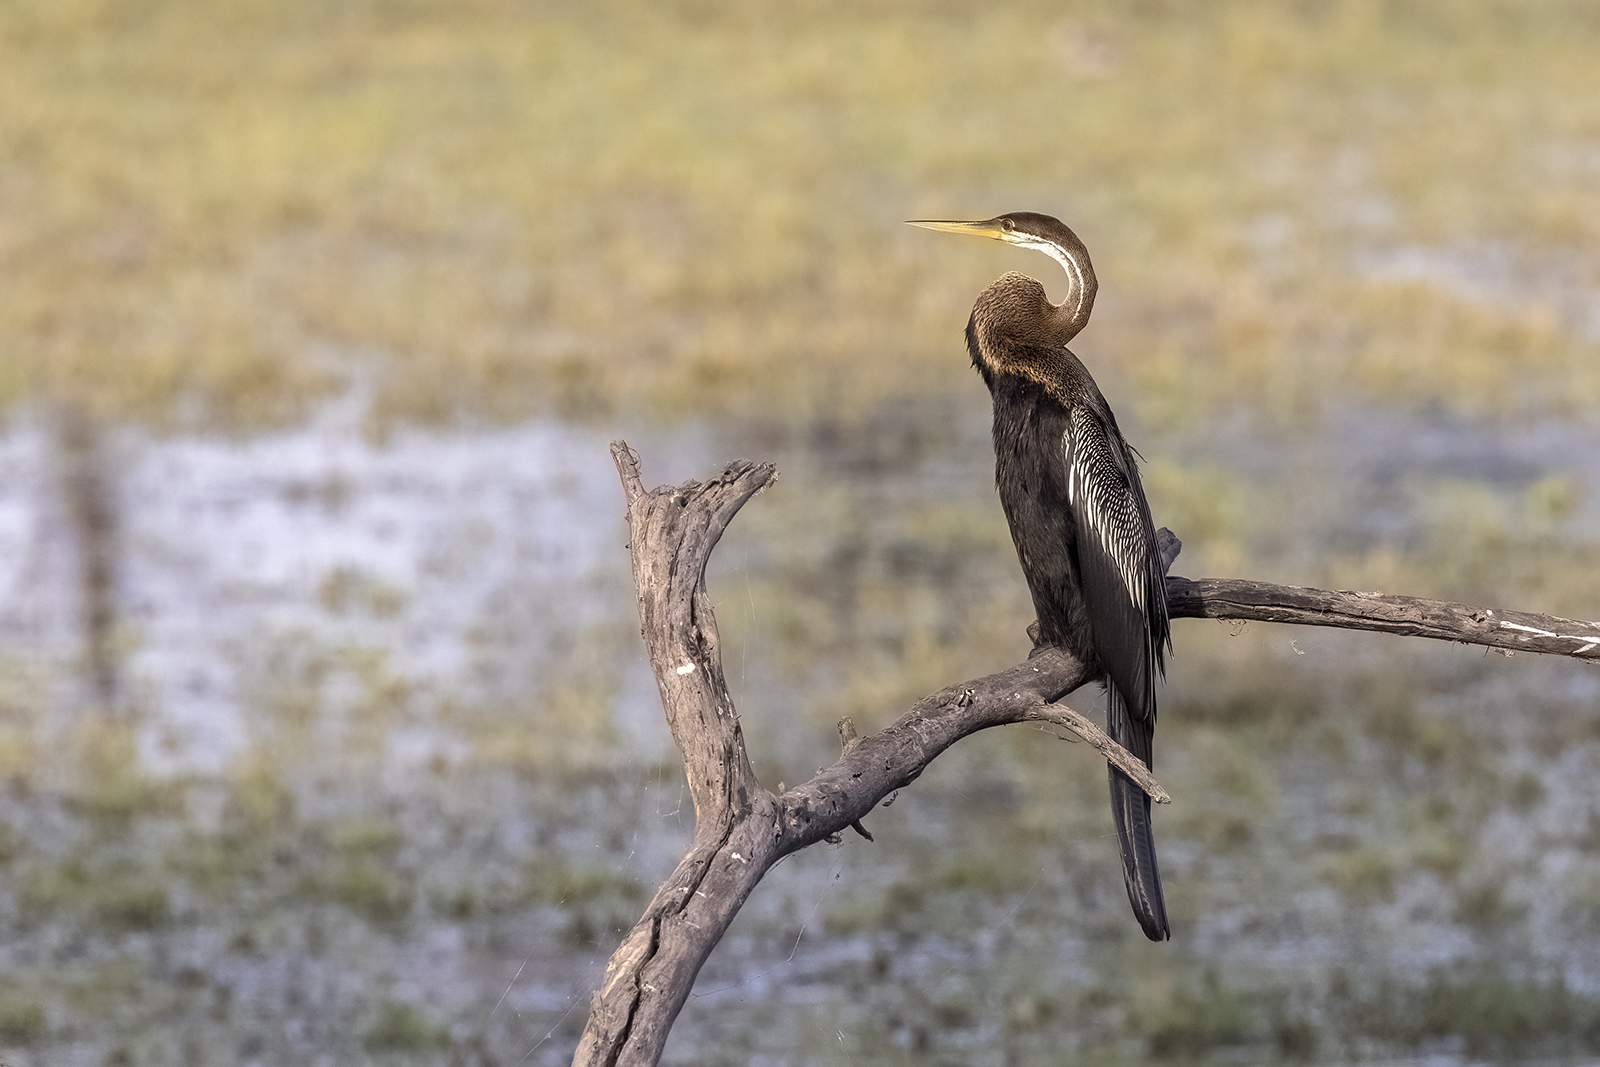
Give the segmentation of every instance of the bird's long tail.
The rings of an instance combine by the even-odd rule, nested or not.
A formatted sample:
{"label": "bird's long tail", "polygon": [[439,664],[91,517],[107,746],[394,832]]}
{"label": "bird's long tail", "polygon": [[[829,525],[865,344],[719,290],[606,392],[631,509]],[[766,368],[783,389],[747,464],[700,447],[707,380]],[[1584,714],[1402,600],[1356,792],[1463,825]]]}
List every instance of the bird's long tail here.
{"label": "bird's long tail", "polygon": [[[1132,908],[1147,937],[1154,941],[1168,940],[1170,935],[1155,852],[1151,819],[1151,799],[1142,789],[1113,765],[1109,768],[1112,810],[1118,836],[1126,888]],[[1134,722],[1116,686],[1109,686],[1107,723],[1110,737],[1150,767],[1152,763],[1154,722]]]}

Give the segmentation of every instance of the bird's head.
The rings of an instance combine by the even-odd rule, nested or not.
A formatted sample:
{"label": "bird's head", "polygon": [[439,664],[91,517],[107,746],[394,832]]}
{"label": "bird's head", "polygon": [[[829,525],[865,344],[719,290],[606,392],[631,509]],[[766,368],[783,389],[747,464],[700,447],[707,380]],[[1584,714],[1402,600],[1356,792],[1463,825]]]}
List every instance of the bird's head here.
{"label": "bird's head", "polygon": [[911,220],[908,224],[935,230],[987,237],[1045,253],[1060,263],[1067,273],[1068,291],[1057,311],[1071,322],[1070,334],[1075,334],[1086,322],[1097,291],[1097,282],[1086,247],[1071,229],[1054,217],[1034,212],[1013,212],[982,221]]}
{"label": "bird's head", "polygon": [[982,221],[911,220],[908,224],[935,230],[987,237],[1045,253],[1061,263],[1071,277],[1085,284],[1086,288],[1093,288],[1093,273],[1086,247],[1071,229],[1055,217],[1033,212],[1013,212]]}

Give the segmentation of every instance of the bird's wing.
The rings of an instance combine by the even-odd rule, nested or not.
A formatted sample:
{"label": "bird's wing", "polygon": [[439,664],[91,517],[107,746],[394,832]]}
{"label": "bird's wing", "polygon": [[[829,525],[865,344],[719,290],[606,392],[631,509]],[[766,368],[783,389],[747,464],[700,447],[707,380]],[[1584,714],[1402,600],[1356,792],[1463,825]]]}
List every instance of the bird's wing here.
{"label": "bird's wing", "polygon": [[1154,675],[1160,668],[1167,627],[1164,582],[1152,523],[1133,459],[1112,423],[1086,405],[1073,405],[1063,437],[1067,476],[1066,495],[1077,527],[1077,552],[1082,589],[1100,657],[1133,718],[1143,723],[1154,718]]}
{"label": "bird's wing", "polygon": [[[1162,570],[1152,524],[1132,457],[1108,411],[1102,415],[1086,405],[1073,405],[1063,437],[1067,475],[1066,496],[1077,527],[1076,550],[1082,591],[1100,658],[1109,675],[1107,730],[1111,737],[1148,766],[1152,765],[1155,720],[1154,677],[1159,667],[1168,627]],[[1114,766],[1109,768],[1111,798],[1128,898],[1147,937],[1160,942],[1170,937],[1153,838],[1150,797]]]}

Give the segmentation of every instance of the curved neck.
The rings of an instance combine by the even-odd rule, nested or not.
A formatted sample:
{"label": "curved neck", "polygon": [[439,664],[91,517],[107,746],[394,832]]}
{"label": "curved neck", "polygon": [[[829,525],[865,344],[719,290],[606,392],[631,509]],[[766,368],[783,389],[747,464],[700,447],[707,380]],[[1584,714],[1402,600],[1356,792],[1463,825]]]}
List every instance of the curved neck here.
{"label": "curved neck", "polygon": [[1096,288],[1092,268],[1069,265],[1067,293],[1059,304],[1050,301],[1042,284],[1033,278],[1014,272],[1008,273],[989,286],[979,297],[973,313],[974,325],[979,333],[997,338],[1003,337],[1044,348],[1060,348],[1070,342],[1086,325],[1092,309]]}
{"label": "curved neck", "polygon": [[1097,283],[1092,266],[1086,256],[1071,255],[1057,245],[1050,244],[1040,248],[1063,266],[1067,279],[1067,290],[1060,304],[1049,304],[1052,344],[1065,345],[1083,329],[1089,318],[1097,291]]}

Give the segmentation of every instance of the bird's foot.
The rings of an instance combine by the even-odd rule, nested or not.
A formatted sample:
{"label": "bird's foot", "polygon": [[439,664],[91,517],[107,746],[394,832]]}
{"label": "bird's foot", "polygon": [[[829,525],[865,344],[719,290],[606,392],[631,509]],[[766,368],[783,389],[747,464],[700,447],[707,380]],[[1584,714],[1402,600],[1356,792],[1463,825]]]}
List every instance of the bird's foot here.
{"label": "bird's foot", "polygon": [[1027,634],[1033,646],[1027,656],[1031,659],[1047,649],[1054,647],[1054,646],[1041,640],[1040,623],[1036,620],[1027,627]]}
{"label": "bird's foot", "polygon": [[1157,545],[1162,561],[1162,574],[1168,573],[1181,551],[1182,543],[1170,529],[1163,527],[1157,531]]}

